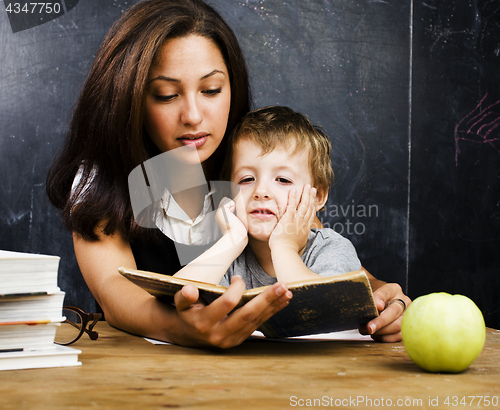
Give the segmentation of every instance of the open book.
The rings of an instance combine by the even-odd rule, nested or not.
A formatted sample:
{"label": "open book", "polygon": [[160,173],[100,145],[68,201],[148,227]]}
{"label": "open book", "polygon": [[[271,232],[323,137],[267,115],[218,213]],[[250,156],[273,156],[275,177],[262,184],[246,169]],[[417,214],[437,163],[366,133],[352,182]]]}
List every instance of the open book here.
{"label": "open book", "polygon": [[[341,275],[301,281],[286,284],[294,295],[289,305],[273,316],[258,329],[267,337],[280,338],[325,333],[354,329],[378,316],[378,311],[375,305],[371,288],[366,274],[362,271],[353,271]],[[156,273],[125,268],[121,267],[118,271],[124,276],[156,297],[169,302],[173,302],[173,296],[187,284],[192,284],[198,287],[200,296],[206,303],[210,303],[222,295],[227,287],[189,280]],[[245,291],[238,307],[246,303],[264,291],[268,287],[260,287]]]}

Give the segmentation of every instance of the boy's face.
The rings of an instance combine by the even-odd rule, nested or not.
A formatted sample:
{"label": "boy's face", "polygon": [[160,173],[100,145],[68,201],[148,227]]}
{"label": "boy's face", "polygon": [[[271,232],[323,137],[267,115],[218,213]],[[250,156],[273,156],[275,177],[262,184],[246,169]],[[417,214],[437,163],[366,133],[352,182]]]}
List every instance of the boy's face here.
{"label": "boy's face", "polygon": [[262,157],[262,148],[252,141],[242,140],[235,147],[231,177],[231,181],[239,186],[244,201],[246,213],[246,224],[250,236],[258,240],[267,241],[273,230],[286,209],[289,192],[292,188],[296,188],[297,196],[299,202],[304,185],[313,183],[308,162],[308,149],[292,154],[294,146],[289,149],[278,147]]}

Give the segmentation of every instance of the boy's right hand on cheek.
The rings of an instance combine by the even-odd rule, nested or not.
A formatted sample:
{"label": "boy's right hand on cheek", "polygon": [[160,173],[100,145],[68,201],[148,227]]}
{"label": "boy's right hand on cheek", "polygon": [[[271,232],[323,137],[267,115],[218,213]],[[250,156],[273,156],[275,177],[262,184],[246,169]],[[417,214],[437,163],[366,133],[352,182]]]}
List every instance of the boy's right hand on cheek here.
{"label": "boy's right hand on cheek", "polygon": [[242,200],[241,198],[237,197],[236,202],[225,196],[220,203],[216,215],[216,220],[222,235],[229,233],[234,235],[235,239],[241,239],[247,237],[247,228],[240,218],[245,213],[241,211],[241,207],[245,204],[241,204]]}

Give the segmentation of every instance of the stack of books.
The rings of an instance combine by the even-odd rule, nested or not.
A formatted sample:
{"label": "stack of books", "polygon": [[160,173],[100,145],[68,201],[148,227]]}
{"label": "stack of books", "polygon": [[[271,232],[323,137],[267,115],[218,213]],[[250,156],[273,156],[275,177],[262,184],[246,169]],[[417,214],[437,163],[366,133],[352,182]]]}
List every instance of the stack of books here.
{"label": "stack of books", "polygon": [[65,346],[61,346],[54,343],[57,329],[64,320],[62,313],[65,293],[60,290],[57,284],[58,267],[60,258],[55,256],[13,252],[0,250],[0,370],[6,370],[51,367],[75,366],[81,364],[78,359],[79,350]]}

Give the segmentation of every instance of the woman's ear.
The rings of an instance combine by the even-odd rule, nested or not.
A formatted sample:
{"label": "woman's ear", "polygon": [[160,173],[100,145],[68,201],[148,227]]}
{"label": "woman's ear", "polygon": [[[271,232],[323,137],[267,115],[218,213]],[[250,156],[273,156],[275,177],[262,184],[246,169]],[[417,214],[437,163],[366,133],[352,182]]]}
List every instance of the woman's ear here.
{"label": "woman's ear", "polygon": [[316,197],[317,202],[316,205],[316,212],[317,212],[322,209],[325,205],[327,201],[328,197],[328,192],[322,192],[318,191]]}

